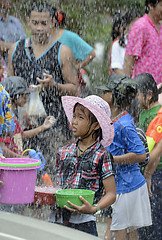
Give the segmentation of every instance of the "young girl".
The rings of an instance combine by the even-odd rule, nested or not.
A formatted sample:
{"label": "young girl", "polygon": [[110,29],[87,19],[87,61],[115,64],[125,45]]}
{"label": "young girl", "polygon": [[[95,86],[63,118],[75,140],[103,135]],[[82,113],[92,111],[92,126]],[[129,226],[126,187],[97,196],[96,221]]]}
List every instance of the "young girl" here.
{"label": "young girl", "polygon": [[[157,88],[156,82],[152,75],[148,73],[141,73],[134,78],[138,86],[138,95],[137,93],[139,103],[142,110],[139,115],[139,126],[143,129],[146,134],[148,140],[148,144],[150,152],[150,160],[145,169],[144,173],[147,183],[148,189],[150,196],[151,207],[153,224],[149,227],[140,230],[139,235],[140,239],[144,240],[159,239],[161,238],[161,190],[162,168],[162,141],[161,137],[162,127],[162,121],[155,122],[158,114],[161,115],[162,107],[158,101],[158,94],[160,93],[160,89]],[[152,131],[148,128],[150,124],[154,119]],[[155,136],[153,134],[159,135],[158,138],[150,139]],[[150,190],[152,186],[152,191]]]}
{"label": "young girl", "polygon": [[[72,209],[65,206],[66,212],[66,225],[91,234],[97,236],[97,233],[94,213],[111,205],[115,200],[116,196],[116,192],[114,176],[114,172],[112,166],[112,155],[103,147],[110,144],[113,139],[114,132],[110,117],[110,109],[108,104],[98,96],[92,95],[85,98],[74,97],[66,96],[62,97],[62,101],[65,112],[71,124],[73,135],[79,139],[76,142],[61,148],[58,150],[57,159],[57,173],[58,183],[61,188],[80,189],[87,189],[95,191],[94,201],[95,205],[91,206],[84,198],[80,196],[81,201],[83,202],[83,206],[77,206],[68,201],[68,203],[74,208]],[[56,222],[61,222],[61,218],[57,218],[49,221]],[[68,220],[67,217],[67,213],[71,213]],[[105,194],[103,197],[103,190],[105,190]],[[62,216],[63,216],[65,211],[63,209]],[[64,220],[63,224],[65,224]]]}
{"label": "young girl", "polygon": [[107,148],[113,156],[114,160],[115,174],[115,178],[117,193],[117,200],[112,206],[113,211],[112,214],[112,220],[111,229],[114,233],[116,240],[124,240],[129,239],[134,240],[138,238],[136,229],[145,226],[151,225],[151,212],[149,199],[146,182],[144,177],[141,173],[137,163],[145,161],[146,157],[144,146],[138,135],[132,118],[127,111],[127,108],[137,93],[137,88],[134,80],[119,74],[112,74],[109,79],[109,84],[101,88],[104,90],[102,97],[110,105],[112,114],[111,118],[113,122],[115,132],[113,142]]}
{"label": "young girl", "polygon": [[36,128],[29,130],[23,131],[20,126],[16,116],[17,115],[18,107],[18,106],[22,108],[27,101],[27,95],[29,92],[29,90],[23,78],[15,76],[11,76],[2,80],[2,84],[5,88],[6,90],[9,94],[11,99],[11,104],[8,106],[12,107],[12,110],[14,114],[14,131],[11,136],[0,136],[0,145],[6,157],[10,157],[13,158],[15,157],[20,158],[23,151],[23,143],[24,139],[28,139],[33,137],[38,134],[50,128],[54,125],[55,119],[54,117],[50,116],[47,117],[42,125]]}
{"label": "young girl", "polygon": [[[141,16],[141,14],[137,8],[130,10],[123,13],[118,13],[118,14],[114,16],[115,20],[112,29],[112,35],[113,41],[111,49],[109,54],[110,56],[110,73],[114,73],[113,72],[117,73],[122,74],[123,71],[124,59],[126,49],[127,39],[128,33],[130,29],[133,24],[137,19],[137,18]],[[114,40],[114,36],[116,35],[116,37]],[[117,34],[118,32],[118,36]]]}

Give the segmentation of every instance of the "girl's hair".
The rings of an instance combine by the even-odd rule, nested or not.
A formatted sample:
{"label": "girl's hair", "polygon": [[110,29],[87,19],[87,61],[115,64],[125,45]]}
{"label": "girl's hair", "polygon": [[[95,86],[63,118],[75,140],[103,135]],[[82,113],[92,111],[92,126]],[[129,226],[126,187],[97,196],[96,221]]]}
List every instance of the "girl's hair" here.
{"label": "girl's hair", "polygon": [[121,13],[120,12],[116,12],[113,18],[112,23],[112,28],[111,37],[113,41],[118,37],[120,36],[120,31],[119,30],[121,26]]}
{"label": "girl's hair", "polygon": [[43,12],[49,12],[51,19],[51,20],[55,19],[57,22],[56,26],[59,25],[63,25],[65,24],[66,14],[63,12],[59,11],[51,5],[46,2],[34,2],[29,11],[29,18],[30,16],[32,11]]}
{"label": "girl's hair", "polygon": [[157,85],[152,75],[148,73],[142,73],[138,75],[134,78],[134,80],[137,84],[138,88],[138,91],[144,95],[145,98],[146,96],[149,92],[150,91],[152,91],[153,95],[152,93],[152,100],[151,98],[150,103],[158,101],[158,94],[160,93],[161,89],[161,87],[158,91]]}
{"label": "girl's hair", "polygon": [[[96,118],[92,112],[90,110],[89,112],[89,116],[90,124],[89,129],[85,135],[85,136],[89,136],[90,135],[89,133],[90,127],[91,127],[93,123],[98,123],[97,119]],[[94,131],[92,135],[93,137],[95,134],[95,139],[96,141],[98,137],[100,142],[101,141],[103,137],[102,136],[102,131],[101,126],[100,128]],[[81,106],[82,107],[81,110],[85,115],[85,110],[84,112],[85,107],[79,103],[76,103],[73,109],[73,113],[74,113],[77,106]]]}
{"label": "girl's hair", "polygon": [[131,22],[137,18],[141,17],[142,15],[139,9],[135,8],[131,9],[123,13],[121,17],[121,34],[119,38],[119,45],[122,47],[126,47],[125,42],[125,32],[126,28]]}
{"label": "girl's hair", "polygon": [[162,1],[162,0],[146,0],[145,3],[145,13],[149,13],[149,5],[150,5],[155,8],[157,4],[161,1]]}

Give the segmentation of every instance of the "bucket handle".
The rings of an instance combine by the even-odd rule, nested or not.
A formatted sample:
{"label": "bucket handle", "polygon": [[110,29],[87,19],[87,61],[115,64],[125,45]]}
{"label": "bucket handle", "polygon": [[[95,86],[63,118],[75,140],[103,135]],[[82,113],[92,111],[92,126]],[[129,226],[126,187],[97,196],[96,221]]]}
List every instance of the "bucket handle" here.
{"label": "bucket handle", "polygon": [[21,155],[23,157],[24,154],[28,151],[33,150],[31,149],[27,149],[23,151]]}

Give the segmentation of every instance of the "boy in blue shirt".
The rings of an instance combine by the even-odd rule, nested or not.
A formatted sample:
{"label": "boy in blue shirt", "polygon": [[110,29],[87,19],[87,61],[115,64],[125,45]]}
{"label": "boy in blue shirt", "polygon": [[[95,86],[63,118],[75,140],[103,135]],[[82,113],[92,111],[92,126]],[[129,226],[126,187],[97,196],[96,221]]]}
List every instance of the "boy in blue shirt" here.
{"label": "boy in blue shirt", "polygon": [[112,214],[112,222],[110,230],[114,232],[115,240],[138,239],[137,233],[136,229],[141,227],[150,225],[152,224],[151,217],[151,212],[149,198],[145,178],[141,173],[137,163],[145,161],[146,156],[143,144],[138,135],[132,118],[127,111],[132,99],[136,96],[137,90],[135,82],[129,78],[119,74],[111,74],[108,85],[97,88],[103,90],[102,98],[109,103],[112,115],[111,118],[113,122],[115,132],[113,141],[107,148],[113,156],[114,160],[115,174],[115,178],[117,194],[116,202],[112,206],[113,211]]}

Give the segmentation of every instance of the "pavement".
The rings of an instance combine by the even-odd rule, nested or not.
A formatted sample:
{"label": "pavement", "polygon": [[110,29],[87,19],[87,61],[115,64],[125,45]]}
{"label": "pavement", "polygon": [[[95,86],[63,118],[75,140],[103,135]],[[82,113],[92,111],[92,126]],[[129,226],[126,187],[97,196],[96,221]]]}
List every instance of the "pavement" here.
{"label": "pavement", "polygon": [[[50,211],[50,206],[40,206],[38,207],[37,205],[37,209],[34,205],[32,205],[25,209],[25,210],[23,214],[23,215],[32,217],[37,219],[44,220],[46,223],[48,220],[48,218],[50,214],[51,210]],[[107,227],[107,219],[102,216],[98,215],[96,221],[97,225],[97,229],[98,233],[100,239],[104,239],[104,235],[106,231]]]}

